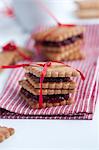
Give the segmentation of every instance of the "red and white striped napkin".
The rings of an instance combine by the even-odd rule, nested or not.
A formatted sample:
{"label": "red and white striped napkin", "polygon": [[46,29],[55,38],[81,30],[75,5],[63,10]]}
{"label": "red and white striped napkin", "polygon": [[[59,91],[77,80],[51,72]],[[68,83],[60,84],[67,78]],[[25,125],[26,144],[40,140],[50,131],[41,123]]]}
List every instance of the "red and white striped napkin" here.
{"label": "red and white striped napkin", "polygon": [[97,28],[98,30],[99,26],[98,25],[94,25],[92,26],[86,26],[85,39],[85,45],[84,50],[86,51],[88,55],[86,59],[86,60],[70,62],[68,62],[68,64],[82,71],[86,78],[85,81],[82,81],[81,78],[75,79],[77,81],[78,85],[77,91],[73,96],[75,103],[69,106],[60,106],[42,109],[36,109],[34,110],[29,107],[26,102],[21,99],[19,95],[20,85],[19,87],[18,81],[22,79],[24,75],[24,71],[21,67],[21,69],[16,69],[12,71],[10,76],[8,79],[0,100],[0,117],[3,118],[16,118],[41,119],[89,119],[89,120],[93,118],[93,116],[98,95],[99,89],[99,78],[98,80],[99,72],[99,60],[97,56],[98,50],[98,39],[99,41],[98,33],[99,35]]}
{"label": "red and white striped napkin", "polygon": [[6,84],[6,86],[0,100],[0,107],[9,111],[12,112],[23,115],[29,115],[39,116],[39,115],[43,117],[43,115],[46,116],[54,117],[59,116],[65,117],[69,119],[92,119],[92,118],[94,111],[97,97],[99,86],[97,78],[97,76],[99,69],[99,65],[97,65],[96,60],[96,58],[92,57],[89,58],[84,61],[80,61],[69,63],[72,66],[76,68],[77,68],[83,72],[86,78],[85,81],[82,81],[81,78],[77,79],[76,80],[78,84],[77,92],[74,94],[74,98],[75,102],[73,105],[69,106],[60,106],[42,109],[38,109],[34,110],[29,107],[26,102],[21,99],[19,95],[20,85],[19,87],[18,81],[22,79],[24,75],[24,71],[22,68],[13,70]]}

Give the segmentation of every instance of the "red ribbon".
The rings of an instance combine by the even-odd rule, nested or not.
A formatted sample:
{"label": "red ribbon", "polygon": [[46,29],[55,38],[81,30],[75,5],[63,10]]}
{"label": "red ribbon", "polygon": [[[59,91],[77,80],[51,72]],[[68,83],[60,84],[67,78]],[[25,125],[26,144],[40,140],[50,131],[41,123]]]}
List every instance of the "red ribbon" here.
{"label": "red ribbon", "polygon": [[[53,62],[47,62],[44,64],[40,64],[40,63],[36,65],[33,65],[32,63],[32,65],[36,67],[39,66],[43,67],[43,69],[41,73],[40,80],[40,89],[39,102],[39,107],[41,108],[43,103],[43,99],[42,88],[42,84],[44,80],[47,70],[47,68],[51,66]],[[14,68],[12,69],[17,68],[18,68],[26,66],[30,66],[31,64],[20,64],[16,65],[4,66],[0,66],[0,69],[7,69]],[[84,79],[85,81],[85,78],[83,74],[82,74],[80,70],[76,69],[80,74],[80,75],[83,81]],[[68,67],[72,67],[61,62],[56,62],[62,64]]]}
{"label": "red ribbon", "polygon": [[3,0],[1,1],[3,2],[5,6],[5,10],[0,12],[4,13],[3,14],[9,17],[14,17],[15,16],[13,8],[9,6],[8,5],[7,1]]}
{"label": "red ribbon", "polygon": [[8,51],[12,51],[17,50],[17,48],[16,44],[12,41],[8,43],[2,47],[3,51],[6,51],[4,52]]}
{"label": "red ribbon", "polygon": [[44,3],[42,0],[37,0],[39,6],[45,10],[45,13],[46,11],[48,15],[52,18],[53,18],[53,20],[58,24],[56,25],[61,26],[72,27],[76,25],[74,24],[64,24],[60,23],[60,22],[57,18],[51,11]]}
{"label": "red ribbon", "polygon": [[18,54],[26,60],[30,60],[29,61],[32,59],[23,53],[25,52],[20,51],[16,45],[13,41],[12,41],[8,43],[2,47],[3,51],[7,52],[8,51],[17,51]]}
{"label": "red ribbon", "polygon": [[[51,66],[52,64],[52,62],[48,62],[44,64],[36,64],[43,67],[43,69],[41,73],[40,80],[40,90],[39,103],[39,107],[42,108],[43,101],[42,90],[42,85],[44,78],[46,74],[47,68]],[[78,72],[79,72],[82,80],[85,80],[85,77],[84,76],[80,70],[76,69],[77,71]],[[62,64],[68,67],[72,67],[68,65],[67,65],[62,62],[56,62]]]}
{"label": "red ribbon", "polygon": [[16,65],[8,65],[0,66],[0,69],[13,69],[22,67],[26,66],[30,66],[30,64],[18,64]]}
{"label": "red ribbon", "polygon": [[12,8],[9,8],[5,9],[3,13],[7,16],[10,17],[14,17],[14,12]]}
{"label": "red ribbon", "polygon": [[58,26],[69,27],[73,27],[77,25],[73,24],[64,24],[58,23]]}
{"label": "red ribbon", "polygon": [[[81,75],[82,80],[85,80],[85,77],[81,71],[72,67],[73,69],[75,69],[78,73],[79,71],[80,77]],[[54,62],[62,64],[68,67],[71,67],[70,65],[66,65],[64,62],[54,61],[52,62]]]}
{"label": "red ribbon", "polygon": [[[56,22],[59,27],[73,27],[77,25],[73,24],[66,24],[60,23],[60,22],[57,18],[51,11],[44,3],[42,0],[37,0],[38,5],[43,9],[45,10],[45,13],[46,11],[48,15]],[[39,55],[41,51],[40,46],[36,46],[36,51],[38,56]],[[50,31],[49,36],[51,33]],[[53,32],[53,31],[52,30],[52,32]],[[48,37],[48,34],[47,35]]]}
{"label": "red ribbon", "polygon": [[42,89],[42,85],[44,78],[46,74],[47,69],[50,65],[51,67],[51,62],[48,62],[44,64],[38,64],[38,65],[43,67],[43,69],[41,73],[40,80],[40,91],[39,102],[39,106],[41,109],[43,102]]}

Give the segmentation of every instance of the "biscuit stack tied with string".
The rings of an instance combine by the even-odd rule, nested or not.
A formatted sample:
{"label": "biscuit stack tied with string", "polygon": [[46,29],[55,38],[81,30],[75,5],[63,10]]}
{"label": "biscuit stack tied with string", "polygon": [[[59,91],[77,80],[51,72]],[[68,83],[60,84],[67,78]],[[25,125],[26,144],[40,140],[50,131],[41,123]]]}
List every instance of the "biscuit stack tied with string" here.
{"label": "biscuit stack tied with string", "polygon": [[74,60],[83,59],[85,57],[83,51],[81,51],[81,49],[83,42],[83,36],[84,28],[82,26],[68,25],[63,25],[61,26],[57,26],[51,27],[41,32],[39,32],[33,35],[32,38],[33,38],[35,42],[35,46],[36,50],[39,50],[47,60],[56,61],[62,61],[66,60],[66,61],[70,60]]}
{"label": "biscuit stack tied with string", "polygon": [[[77,82],[73,81],[72,77],[76,77],[80,75],[80,74],[77,70],[72,68],[72,67],[67,66],[64,64],[59,63],[51,62],[51,65],[47,67],[47,68],[44,79],[42,83],[42,88],[40,84],[40,83],[42,72],[44,68],[44,66],[43,65],[47,63],[43,62],[41,63],[36,63],[36,65],[25,66],[24,68],[25,70],[25,79],[19,81],[19,83],[21,87],[20,94],[22,98],[23,99],[33,108],[42,108],[55,106],[64,105],[69,105],[73,103],[74,101],[72,98],[72,93],[74,93],[76,88],[76,83]],[[40,107],[40,100],[41,95],[43,99],[42,104]],[[41,93],[41,88],[42,90],[42,96]]]}

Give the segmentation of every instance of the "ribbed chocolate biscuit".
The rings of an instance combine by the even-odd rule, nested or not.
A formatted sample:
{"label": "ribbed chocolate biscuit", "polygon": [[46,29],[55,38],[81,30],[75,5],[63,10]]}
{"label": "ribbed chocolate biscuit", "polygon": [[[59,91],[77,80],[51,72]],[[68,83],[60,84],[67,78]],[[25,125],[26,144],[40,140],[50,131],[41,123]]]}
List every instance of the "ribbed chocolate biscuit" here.
{"label": "ribbed chocolate biscuit", "polygon": [[61,41],[65,39],[69,38],[73,36],[79,35],[79,34],[83,33],[84,29],[83,27],[79,26],[70,27],[66,26],[55,26],[57,27],[53,26],[55,27],[50,27],[50,28],[44,31],[37,33],[33,35],[33,39],[36,41]]}
{"label": "ribbed chocolate biscuit", "polygon": [[[42,94],[44,95],[48,95],[59,94],[63,94],[74,93],[75,92],[75,88],[73,89],[42,89]],[[27,81],[29,80],[22,80],[20,81],[19,82],[19,83],[21,86],[22,87],[34,95],[40,95],[40,89],[36,89]]]}
{"label": "ribbed chocolate biscuit", "polygon": [[35,47],[36,45],[40,47],[40,45],[44,47],[51,47],[49,48],[53,47],[58,48],[63,46],[67,46],[76,42],[76,41],[83,40],[83,34],[78,35],[74,36],[73,36],[69,38],[65,39],[61,41],[35,41]]}
{"label": "ribbed chocolate biscuit", "polygon": [[[70,77],[56,77],[58,78],[54,77],[44,77],[43,82],[44,83],[49,83],[47,82],[51,83],[55,82],[56,83],[63,82],[67,82],[71,81]],[[40,77],[38,77],[34,75],[31,73],[25,73],[28,74],[28,75],[31,79],[37,83],[40,83]]]}
{"label": "ribbed chocolate biscuit", "polygon": [[[69,105],[74,103],[73,99],[70,98],[70,99],[59,102],[53,103],[48,103],[50,102],[46,103],[48,102],[43,102],[42,107],[43,108],[55,106],[65,105]],[[39,108],[39,102],[36,102],[36,103],[32,100],[26,97],[24,94],[20,93],[20,97],[21,96],[23,100],[25,100],[30,107],[34,109]]]}
{"label": "ribbed chocolate biscuit", "polygon": [[[76,88],[76,82],[71,80],[67,82],[48,82],[42,83],[42,88],[45,89],[72,89]],[[34,81],[33,79],[27,72],[25,75],[26,78],[34,88],[40,88],[40,83],[36,82],[35,83],[35,79]]]}
{"label": "ribbed chocolate biscuit", "polygon": [[[60,63],[52,62],[51,66],[48,67],[46,73],[45,77],[57,77],[55,78],[60,77],[66,77],[79,76],[80,75],[78,71],[75,69],[71,67],[65,66],[65,65]],[[43,69],[43,67],[38,65],[37,64],[43,64],[46,62],[42,62],[40,63],[36,63],[36,65],[38,66],[32,66],[34,65],[24,67],[24,69],[27,71],[25,72],[29,72],[38,77],[40,77]]]}
{"label": "ribbed chocolate biscuit", "polygon": [[79,48],[80,50],[82,43],[83,45],[83,40],[77,40],[77,41],[68,45],[59,47],[52,47],[40,45],[39,47],[41,51],[42,49],[43,54],[49,52],[53,53],[51,54],[56,53],[63,53],[63,52],[71,50],[75,47]]}
{"label": "ribbed chocolate biscuit", "polygon": [[[54,95],[43,95],[43,102],[50,102],[48,103],[60,102],[66,99],[67,101],[71,96],[71,94],[56,94],[58,95],[52,94]],[[29,99],[33,100],[36,104],[39,100],[39,95],[35,95],[26,90],[27,89],[21,88],[20,92]]]}

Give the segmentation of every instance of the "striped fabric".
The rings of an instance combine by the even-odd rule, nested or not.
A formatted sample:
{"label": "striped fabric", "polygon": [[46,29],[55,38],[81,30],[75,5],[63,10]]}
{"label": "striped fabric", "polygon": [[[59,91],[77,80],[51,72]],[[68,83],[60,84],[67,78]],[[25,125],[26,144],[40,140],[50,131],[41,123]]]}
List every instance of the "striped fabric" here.
{"label": "striped fabric", "polygon": [[8,79],[0,100],[0,117],[3,118],[17,118],[38,119],[87,119],[89,120],[93,118],[93,116],[98,95],[99,89],[99,78],[98,80],[99,72],[99,60],[97,56],[98,52],[98,42],[99,40],[98,25],[95,25],[91,26],[86,26],[85,39],[85,45],[84,50],[86,51],[87,55],[87,56],[86,60],[70,62],[68,62],[68,64],[82,71],[86,78],[83,82],[80,77],[78,79],[74,79],[77,81],[78,85],[76,93],[73,96],[74,101],[75,99],[75,103],[69,106],[60,106],[42,109],[36,109],[34,110],[29,107],[26,102],[21,99],[19,95],[19,92],[20,88],[18,84],[18,81],[22,79],[24,75],[24,72],[22,68],[20,69],[16,69],[12,71],[10,76]]}

